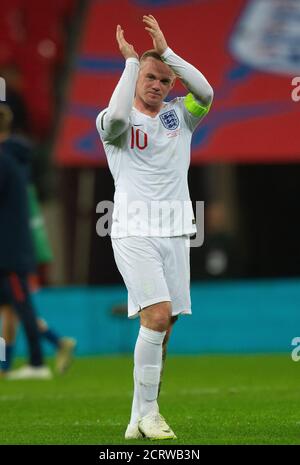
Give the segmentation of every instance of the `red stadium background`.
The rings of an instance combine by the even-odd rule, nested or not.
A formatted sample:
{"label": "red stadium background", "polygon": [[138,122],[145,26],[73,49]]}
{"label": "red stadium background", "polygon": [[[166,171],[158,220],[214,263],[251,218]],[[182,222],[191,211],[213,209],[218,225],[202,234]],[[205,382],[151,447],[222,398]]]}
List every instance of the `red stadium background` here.
{"label": "red stadium background", "polygon": [[[293,19],[293,11],[288,15],[282,15],[282,9],[291,1],[265,0],[265,19],[260,10],[256,16],[255,8],[259,7],[257,0],[150,1],[91,1],[80,45],[57,145],[56,158],[58,164],[72,166],[106,165],[106,159],[95,126],[95,119],[99,111],[106,106],[124,66],[124,61],[119,52],[115,39],[115,30],[118,22],[124,28],[127,40],[135,45],[138,54],[153,46],[141,20],[144,13],[151,13],[157,17],[171,48],[202,71],[215,90],[215,99],[211,111],[194,135],[192,150],[192,164],[222,161],[227,162],[279,162],[296,161],[300,159],[300,144],[298,136],[300,103],[292,101],[292,77],[300,74],[300,56],[292,53],[293,37],[281,37],[282,31],[286,31]],[[281,41],[289,46],[285,62],[278,62],[276,44],[281,45]],[[179,83],[173,93],[184,95],[184,90]],[[249,44],[245,47],[244,38],[249,36]],[[282,17],[285,22],[283,26],[280,22]],[[260,17],[260,24],[255,20]]]}

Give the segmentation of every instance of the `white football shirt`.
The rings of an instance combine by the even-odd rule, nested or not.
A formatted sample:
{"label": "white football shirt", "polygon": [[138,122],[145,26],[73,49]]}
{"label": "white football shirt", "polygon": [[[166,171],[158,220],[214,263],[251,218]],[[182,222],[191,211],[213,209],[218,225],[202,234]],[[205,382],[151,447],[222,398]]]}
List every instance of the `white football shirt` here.
{"label": "white football shirt", "polygon": [[[113,219],[111,237],[116,238],[132,236],[150,236],[168,237],[194,234],[196,230],[196,223],[189,194],[187,176],[190,163],[190,153],[192,132],[208,110],[208,106],[196,115],[188,111],[186,97],[180,97],[168,102],[164,103],[159,113],[154,117],[149,116],[132,107],[138,68],[138,61],[134,59],[128,59],[126,64],[126,68],[111,100],[110,106],[98,115],[96,125],[103,143],[110,170],[114,179],[115,189]],[[122,105],[120,101],[120,95],[125,98],[128,112],[128,103],[132,105],[128,115],[128,124],[124,131],[115,138],[107,130],[107,123],[106,119],[111,120],[110,107]],[[176,61],[177,56],[168,48],[172,59]],[[129,89],[133,79],[134,88]],[[197,78],[203,75],[192,67],[198,73]],[[181,59],[180,65],[186,63]]]}

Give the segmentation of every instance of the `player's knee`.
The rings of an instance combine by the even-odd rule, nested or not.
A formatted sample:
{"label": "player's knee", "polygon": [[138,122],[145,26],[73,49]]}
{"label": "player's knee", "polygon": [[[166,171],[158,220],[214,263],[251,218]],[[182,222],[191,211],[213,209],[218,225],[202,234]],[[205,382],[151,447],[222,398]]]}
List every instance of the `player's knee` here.
{"label": "player's knee", "polygon": [[167,331],[170,326],[171,322],[171,307],[170,302],[164,302],[162,303],[156,304],[148,307],[141,312],[141,324],[155,331],[164,332],[162,331]]}
{"label": "player's knee", "polygon": [[152,323],[154,327],[154,330],[161,332],[167,331],[168,328],[170,323],[170,319],[167,317],[161,316],[157,318],[154,318],[152,322]]}
{"label": "player's knee", "polygon": [[148,320],[148,324],[150,325],[153,330],[161,332],[166,331],[167,331],[170,325],[170,316],[168,312],[160,311],[154,311],[151,316]]}

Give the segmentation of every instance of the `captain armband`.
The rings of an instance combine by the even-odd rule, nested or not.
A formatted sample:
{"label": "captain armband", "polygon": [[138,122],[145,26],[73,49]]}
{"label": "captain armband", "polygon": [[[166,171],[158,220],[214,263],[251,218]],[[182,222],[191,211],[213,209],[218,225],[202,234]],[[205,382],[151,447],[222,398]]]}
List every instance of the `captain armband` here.
{"label": "captain armband", "polygon": [[194,97],[192,93],[190,93],[185,96],[184,100],[184,104],[186,108],[192,115],[196,117],[200,117],[205,115],[209,112],[211,105],[210,103],[208,106],[201,105]]}

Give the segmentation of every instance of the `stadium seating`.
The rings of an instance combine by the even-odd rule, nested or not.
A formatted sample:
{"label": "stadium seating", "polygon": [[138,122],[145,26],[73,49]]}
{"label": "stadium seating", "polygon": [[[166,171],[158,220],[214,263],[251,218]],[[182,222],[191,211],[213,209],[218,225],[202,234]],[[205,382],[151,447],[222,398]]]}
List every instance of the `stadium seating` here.
{"label": "stadium seating", "polygon": [[49,132],[53,121],[54,99],[54,74],[58,66],[63,63],[65,52],[64,47],[66,39],[65,34],[65,23],[70,20],[74,11],[76,0],[53,0],[49,2],[41,2],[37,0],[1,0],[1,7],[3,13],[0,18],[0,75],[1,67],[12,63],[18,66],[21,72],[23,80],[23,97],[27,105],[32,133],[38,138],[43,139]]}

